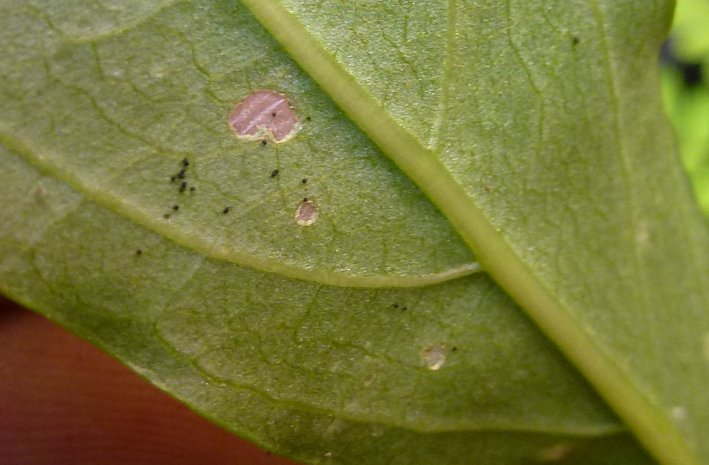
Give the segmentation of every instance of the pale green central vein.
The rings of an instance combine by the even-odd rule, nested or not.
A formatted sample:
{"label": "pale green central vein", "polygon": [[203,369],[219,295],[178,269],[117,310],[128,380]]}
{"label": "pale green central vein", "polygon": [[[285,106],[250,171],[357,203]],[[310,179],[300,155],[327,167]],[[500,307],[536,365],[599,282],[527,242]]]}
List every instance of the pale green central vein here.
{"label": "pale green central vein", "polygon": [[308,72],[362,130],[420,187],[448,218],[468,245],[472,248],[483,267],[513,299],[521,305],[538,325],[561,349],[627,423],[646,446],[662,463],[680,465],[700,465],[698,460],[668,418],[637,389],[622,370],[597,346],[593,338],[583,330],[561,303],[534,275],[477,206],[474,201],[441,163],[435,153],[424,148],[389,115],[381,108],[379,104],[305,28],[278,0],[241,0],[307,73]]}

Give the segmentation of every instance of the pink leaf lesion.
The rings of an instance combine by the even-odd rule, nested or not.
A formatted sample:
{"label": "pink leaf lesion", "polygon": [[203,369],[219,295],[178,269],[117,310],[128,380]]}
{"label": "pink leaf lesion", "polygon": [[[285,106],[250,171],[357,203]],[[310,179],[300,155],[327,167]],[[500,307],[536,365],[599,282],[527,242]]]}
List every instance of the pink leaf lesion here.
{"label": "pink leaf lesion", "polygon": [[240,138],[252,140],[268,137],[277,143],[286,141],[295,135],[299,128],[299,121],[287,97],[283,94],[270,90],[260,89],[252,92],[237,104],[229,117],[229,124]]}
{"label": "pink leaf lesion", "polygon": [[304,198],[302,202],[298,205],[295,215],[295,220],[298,225],[303,226],[308,226],[313,224],[317,220],[318,214],[317,208],[313,200],[306,198]]}

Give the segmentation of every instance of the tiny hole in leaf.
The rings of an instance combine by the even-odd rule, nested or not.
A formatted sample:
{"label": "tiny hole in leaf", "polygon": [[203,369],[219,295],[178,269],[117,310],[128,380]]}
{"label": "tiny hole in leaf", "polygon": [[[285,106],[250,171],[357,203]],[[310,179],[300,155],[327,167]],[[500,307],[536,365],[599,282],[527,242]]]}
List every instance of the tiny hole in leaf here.
{"label": "tiny hole in leaf", "polygon": [[428,369],[435,371],[441,368],[446,363],[447,351],[445,345],[437,343],[423,349],[420,354],[421,359]]}

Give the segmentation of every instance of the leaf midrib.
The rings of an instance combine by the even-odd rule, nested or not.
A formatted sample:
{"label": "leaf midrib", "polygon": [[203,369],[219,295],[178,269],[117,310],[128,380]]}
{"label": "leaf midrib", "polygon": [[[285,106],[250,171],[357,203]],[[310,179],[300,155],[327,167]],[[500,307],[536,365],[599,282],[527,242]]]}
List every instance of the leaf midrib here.
{"label": "leaf midrib", "polygon": [[699,465],[698,459],[673,425],[630,381],[626,375],[580,326],[565,307],[534,275],[463,188],[440,161],[434,152],[425,148],[380,107],[378,103],[305,28],[285,7],[275,0],[243,0],[242,2],[295,60],[341,108],[424,192],[449,220],[477,257],[484,268],[496,281],[528,314],[551,340],[555,342],[608,403],[634,431],[641,442],[664,464]]}

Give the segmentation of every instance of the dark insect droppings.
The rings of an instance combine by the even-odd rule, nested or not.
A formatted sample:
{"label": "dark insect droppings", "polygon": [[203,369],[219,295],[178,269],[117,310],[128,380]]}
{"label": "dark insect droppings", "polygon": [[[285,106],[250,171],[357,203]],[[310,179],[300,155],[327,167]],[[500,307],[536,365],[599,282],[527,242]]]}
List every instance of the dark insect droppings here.
{"label": "dark insect droppings", "polygon": [[181,193],[183,193],[187,188],[187,182],[185,181],[183,181],[180,186],[179,191]]}
{"label": "dark insect droppings", "polygon": [[139,257],[140,256],[141,256],[143,252],[142,249],[138,249],[135,251],[135,255]]}
{"label": "dark insect droppings", "polygon": [[188,167],[190,164],[189,160],[186,158],[185,157],[182,161],[182,165],[185,167]]}
{"label": "dark insect droppings", "polygon": [[193,192],[197,189],[196,188],[195,186],[191,186],[189,190],[192,192]]}
{"label": "dark insect droppings", "polygon": [[261,140],[261,144],[262,146],[266,146],[267,145],[267,141],[265,140]]}
{"label": "dark insect droppings", "polygon": [[184,179],[186,174],[186,170],[184,167],[177,175],[178,178],[180,179]]}
{"label": "dark insect droppings", "polygon": [[307,184],[308,180],[307,178],[303,178],[301,182],[303,183],[301,184]]}
{"label": "dark insect droppings", "polygon": [[178,211],[179,209],[179,205],[176,204],[172,206],[172,210],[174,211]]}
{"label": "dark insect droppings", "polygon": [[175,182],[177,178],[177,176],[176,175],[172,175],[170,178],[171,183],[172,182]]}
{"label": "dark insect droppings", "polygon": [[272,178],[276,177],[279,173],[279,169],[275,169],[271,172],[270,177]]}
{"label": "dark insect droppings", "polygon": [[306,119],[307,121],[311,121],[313,119],[309,116],[307,116]]}
{"label": "dark insect droppings", "polygon": [[230,210],[230,207],[225,207],[222,212],[224,214],[228,214]]}

